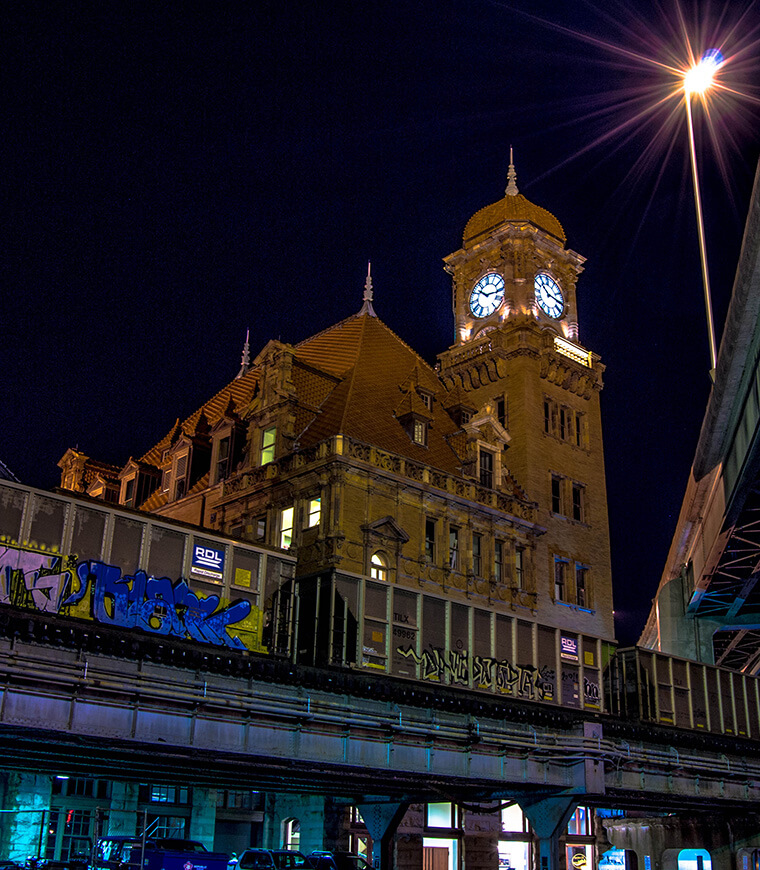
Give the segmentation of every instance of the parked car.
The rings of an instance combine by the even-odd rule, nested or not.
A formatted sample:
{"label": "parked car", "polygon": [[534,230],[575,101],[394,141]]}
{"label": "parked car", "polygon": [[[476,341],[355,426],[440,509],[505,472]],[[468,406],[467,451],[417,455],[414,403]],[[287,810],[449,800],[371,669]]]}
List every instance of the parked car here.
{"label": "parked car", "polygon": [[304,855],[300,851],[287,849],[272,850],[261,848],[251,848],[242,853],[238,861],[238,870],[299,870],[304,867],[310,870],[311,866]]}
{"label": "parked car", "polygon": [[[228,854],[208,852],[203,844],[197,841],[174,838],[147,838],[145,842],[145,850],[143,870],[227,870]],[[93,858],[93,870],[140,870],[142,843],[141,838],[136,836],[112,836],[99,839]]]}
{"label": "parked car", "polygon": [[315,870],[373,870],[372,865],[362,857],[349,852],[338,850],[330,852],[326,851],[314,851],[307,856],[307,860]]}

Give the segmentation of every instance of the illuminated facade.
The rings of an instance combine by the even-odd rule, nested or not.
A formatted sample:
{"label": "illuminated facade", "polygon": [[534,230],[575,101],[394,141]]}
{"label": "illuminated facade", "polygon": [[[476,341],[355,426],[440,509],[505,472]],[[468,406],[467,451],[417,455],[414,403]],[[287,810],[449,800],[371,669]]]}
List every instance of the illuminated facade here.
{"label": "illuminated facade", "polygon": [[[376,316],[369,277],[361,311],[297,345],[271,340],[250,363],[247,348],[239,375],[185,421],[178,421],[150,451],[116,471],[70,449],[61,461],[63,487],[106,499],[116,486],[120,505],[201,526],[231,537],[287,550],[296,557],[296,570],[263,603],[267,650],[303,664],[363,668],[401,679],[431,682],[566,707],[602,710],[601,671],[613,630],[608,530],[599,402],[603,368],[597,356],[580,345],[575,291],[584,258],[565,247],[565,234],[556,218],[518,194],[512,166],[505,198],[477,213],[467,224],[462,247],[444,260],[453,280],[455,342],[432,367]],[[265,815],[265,845],[279,846],[284,825],[299,815],[286,795],[272,800]],[[489,827],[482,866],[496,866],[503,829]],[[319,847],[324,836],[301,827],[302,843]],[[410,823],[414,849],[423,850],[422,826]],[[504,843],[521,840],[512,830]]]}

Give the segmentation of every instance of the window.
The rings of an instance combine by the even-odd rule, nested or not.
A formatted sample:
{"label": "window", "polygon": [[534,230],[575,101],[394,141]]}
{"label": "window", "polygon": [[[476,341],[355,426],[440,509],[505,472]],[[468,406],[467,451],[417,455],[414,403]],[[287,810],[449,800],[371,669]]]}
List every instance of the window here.
{"label": "window", "polygon": [[506,400],[504,396],[497,398],[496,405],[496,414],[499,422],[502,427],[507,428],[508,425]]}
{"label": "window", "polygon": [[378,553],[374,553],[371,558],[370,571],[370,575],[372,579],[383,581],[387,581],[387,561],[384,556]]}
{"label": "window", "polygon": [[588,587],[587,583],[588,575],[588,567],[576,563],[575,575],[576,597],[576,604],[580,607],[586,608],[588,605]]}
{"label": "window", "polygon": [[189,793],[187,787],[181,787],[154,785],[150,787],[149,801],[153,802],[177,804],[187,804],[189,801]]}
{"label": "window", "polygon": [[551,511],[556,514],[562,514],[562,478],[556,475],[552,475],[551,480]]}
{"label": "window", "polygon": [[426,827],[431,828],[452,829],[457,827],[457,808],[455,804],[449,803],[431,803],[426,805]]}
{"label": "window", "polygon": [[527,833],[529,829],[527,820],[518,803],[514,803],[509,806],[501,810],[501,830],[505,833]]}
{"label": "window", "polygon": [[276,427],[269,427],[263,431],[262,435],[261,452],[261,466],[273,461],[275,453],[276,431]]}
{"label": "window", "polygon": [[568,410],[564,407],[560,407],[559,414],[559,437],[563,440],[567,439],[569,432],[569,415]]}
{"label": "window", "polygon": [[555,600],[561,602],[566,601],[566,578],[567,560],[559,557],[555,557],[554,566]]}
{"label": "window", "polygon": [[432,394],[420,390],[417,391],[424,404],[427,409],[430,410],[432,409]]}
{"label": "window", "polygon": [[489,488],[493,488],[493,476],[494,458],[493,454],[489,451],[481,449],[479,452],[479,475],[481,485]]}
{"label": "window", "polygon": [[577,447],[585,447],[585,418],[584,420],[585,415],[580,412],[575,412],[575,443]]}
{"label": "window", "polygon": [[185,453],[175,458],[175,469],[174,474],[175,484],[175,499],[179,499],[183,498],[187,490],[187,477],[189,453]]}
{"label": "window", "polygon": [[550,399],[546,398],[544,401],[544,430],[546,434],[552,434],[554,433],[557,408],[556,404]]}
{"label": "window", "polygon": [[436,536],[436,521],[431,519],[426,519],[425,536],[425,557],[430,562],[435,562],[436,550],[435,540]]}
{"label": "window", "polygon": [[128,507],[134,507],[135,476],[125,481],[124,494],[124,500],[123,504]]}
{"label": "window", "polygon": [[319,525],[320,521],[321,507],[321,497],[309,499],[307,509],[307,516],[306,527],[309,528]]}
{"label": "window", "polygon": [[503,580],[503,541],[497,540],[494,543],[494,576],[497,583],[501,583]]}
{"label": "window", "polygon": [[215,481],[219,482],[224,480],[229,476],[231,460],[231,437],[229,435],[219,440],[216,468],[216,474]]}
{"label": "window", "polygon": [[515,552],[515,584],[518,589],[524,589],[524,547],[516,547]]}
{"label": "window", "polygon": [[567,833],[572,836],[589,836],[592,834],[591,825],[591,810],[586,807],[578,806],[568,824]]}
{"label": "window", "polygon": [[293,537],[293,524],[294,510],[292,506],[281,510],[280,533],[280,548],[287,549],[291,548]]}
{"label": "window", "polygon": [[449,530],[449,566],[451,570],[459,570],[459,530],[457,527],[451,526]]}
{"label": "window", "polygon": [[267,521],[266,514],[253,519],[253,527],[255,540],[260,541],[266,541]]}
{"label": "window", "polygon": [[283,848],[290,850],[298,850],[300,846],[300,820],[293,818],[283,821]]}
{"label": "window", "polygon": [[583,485],[572,483],[572,511],[573,519],[582,522],[584,521],[583,498]]}
{"label": "window", "polygon": [[423,421],[415,419],[413,422],[413,441],[418,444],[423,446],[427,446],[427,423]]}
{"label": "window", "polygon": [[172,474],[171,465],[163,470],[162,485],[162,492],[167,493],[170,491],[171,487]]}
{"label": "window", "polygon": [[461,411],[461,423],[464,424],[469,423],[471,419],[472,414],[468,411]]}
{"label": "window", "polygon": [[473,558],[473,574],[477,576],[482,576],[482,536],[479,534],[473,534],[472,542]]}

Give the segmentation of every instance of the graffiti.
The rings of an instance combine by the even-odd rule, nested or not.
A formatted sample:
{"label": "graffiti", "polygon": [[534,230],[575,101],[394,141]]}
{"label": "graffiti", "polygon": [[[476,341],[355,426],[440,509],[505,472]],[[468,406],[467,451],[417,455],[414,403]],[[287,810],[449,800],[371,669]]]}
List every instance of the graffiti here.
{"label": "graffiti", "polygon": [[[505,693],[513,693],[531,700],[544,700],[553,698],[555,673],[550,669],[528,666],[514,665],[507,660],[498,660],[490,657],[472,656],[472,673],[473,683],[476,688],[493,689]],[[434,648],[424,651],[419,656],[411,646],[406,649],[397,646],[397,652],[405,658],[410,658],[420,666],[420,676],[422,680],[442,683],[446,681],[465,685],[469,683],[468,653]]]}
{"label": "graffiti", "polygon": [[590,680],[586,677],[584,677],[584,700],[586,706],[594,706],[598,707],[600,703],[600,691],[598,683]]}
{"label": "graffiti", "polygon": [[240,649],[261,649],[262,613],[247,600],[239,599],[224,606],[221,597],[215,594],[203,595],[192,590],[185,579],[156,578],[140,570],[132,576],[124,576],[120,568],[97,561],[84,561],[77,564],[75,557],[5,546],[0,548],[0,603],[48,613],[91,619],[102,624]]}

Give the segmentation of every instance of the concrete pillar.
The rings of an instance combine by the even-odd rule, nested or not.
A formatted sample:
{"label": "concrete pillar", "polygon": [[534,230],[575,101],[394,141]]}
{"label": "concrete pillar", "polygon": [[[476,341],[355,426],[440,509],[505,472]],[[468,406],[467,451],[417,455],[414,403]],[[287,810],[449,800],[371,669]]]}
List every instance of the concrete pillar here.
{"label": "concrete pillar", "polygon": [[27,857],[44,855],[51,797],[52,784],[50,776],[38,774],[9,772],[2,775],[0,784],[3,794],[3,809],[15,811],[2,814],[2,821],[0,825],[0,853],[3,857],[23,865]]}
{"label": "concrete pillar", "polygon": [[287,819],[298,819],[300,828],[300,837],[299,850],[305,854],[317,850],[325,848],[324,836],[325,820],[325,797],[317,795],[303,795],[276,794],[269,796],[264,825],[264,848],[277,849],[282,848],[283,824]]}
{"label": "concrete pillar", "polygon": [[560,870],[559,838],[563,834],[578,803],[578,796],[549,798],[529,803],[527,798],[519,801],[521,808],[528,819],[539,841],[538,858],[538,864],[539,870]]}
{"label": "concrete pillar", "polygon": [[107,834],[114,835],[136,836],[137,826],[139,784],[130,782],[119,782],[113,781],[111,788],[111,801],[109,811]]}
{"label": "concrete pillar", "polygon": [[217,790],[212,788],[205,788],[194,786],[192,790],[192,802],[189,838],[201,842],[209,851],[213,851],[215,830],[217,797]]}

